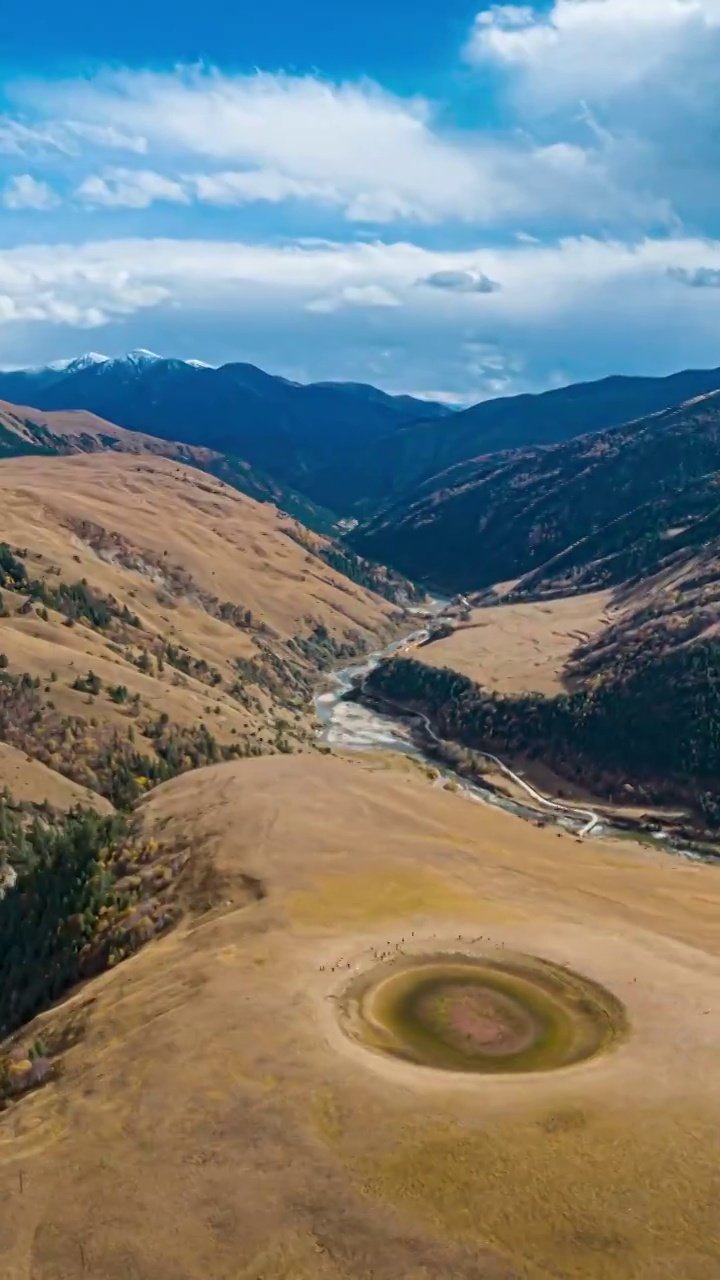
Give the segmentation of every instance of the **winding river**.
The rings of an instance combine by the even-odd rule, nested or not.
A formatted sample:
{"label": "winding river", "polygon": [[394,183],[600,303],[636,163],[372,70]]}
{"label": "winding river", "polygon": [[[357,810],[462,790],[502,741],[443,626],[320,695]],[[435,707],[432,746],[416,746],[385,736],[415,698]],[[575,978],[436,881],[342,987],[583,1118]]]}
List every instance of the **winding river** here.
{"label": "winding river", "polygon": [[[385,713],[357,702],[343,700],[358,678],[367,674],[384,658],[428,637],[429,621],[410,633],[368,656],[361,662],[337,670],[331,675],[332,687],[315,696],[316,715],[321,724],[321,737],[329,746],[354,751],[370,750],[395,751],[424,762],[438,774],[436,786],[449,786],[470,800],[500,808],[528,821],[550,823],[583,837],[592,833],[593,837],[632,837],[633,831],[627,826],[615,826],[589,808],[559,802],[543,795],[496,756],[487,755],[497,768],[528,793],[528,802],[524,803],[465,779],[424,751],[418,741],[417,722],[422,720],[424,732],[431,738],[435,736],[432,726],[424,715]],[[669,852],[694,860],[718,861],[716,853],[701,853],[677,845],[668,832],[637,827],[633,834],[661,843]],[[433,597],[421,612],[426,618],[429,611],[433,618],[440,616],[450,602]]]}
{"label": "winding river", "polygon": [[[366,675],[383,659],[411,644],[415,644],[427,638],[430,628],[425,625],[366,657],[362,662],[336,670],[332,675],[333,687],[318,694],[315,699],[316,714],[322,726],[321,737],[328,745],[349,750],[373,750],[396,751],[422,761],[438,773],[438,786],[451,785],[469,799],[498,807],[528,820],[551,822],[582,835],[592,832],[594,836],[611,833],[612,828],[600,822],[599,816],[587,808],[562,804],[544,796],[495,756],[487,756],[496,766],[528,793],[528,804],[511,799],[479,784],[470,782],[423,751],[414,732],[418,720],[423,720],[425,734],[435,737],[430,721],[422,715],[384,713],[357,702],[343,701],[357,679]],[[435,598],[429,602],[434,617],[440,615],[448,602]]]}

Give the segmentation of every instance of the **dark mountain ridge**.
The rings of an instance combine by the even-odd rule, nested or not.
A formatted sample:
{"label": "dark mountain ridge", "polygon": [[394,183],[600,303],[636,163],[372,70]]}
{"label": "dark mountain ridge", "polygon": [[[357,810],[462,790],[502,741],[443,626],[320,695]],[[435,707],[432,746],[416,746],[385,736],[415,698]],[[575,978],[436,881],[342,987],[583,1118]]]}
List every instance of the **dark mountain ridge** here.
{"label": "dark mountain ridge", "polygon": [[652,572],[681,530],[709,515],[720,502],[720,394],[711,394],[608,431],[585,435],[564,443],[487,455],[461,464],[419,486],[411,494],[355,530],[350,539],[365,554],[386,559],[442,588],[473,591],[532,573],[532,589],[572,589],[616,585],[641,570]]}
{"label": "dark mountain ridge", "polygon": [[112,360],[95,353],[45,368],[0,373],[0,398],[46,410],[84,409],[129,429],[237,456],[341,515],[373,514],[421,483],[442,488],[433,479],[453,467],[501,450],[546,445],[616,426],[720,389],[720,370],[687,370],[664,378],[616,376],[541,393],[488,400],[460,412],[406,395],[392,395],[367,384],[334,382],[300,384],[239,361],[215,368],[193,360],[167,359],[143,350]]}
{"label": "dark mountain ridge", "polygon": [[550,445],[582,435],[612,428],[686,402],[720,388],[720,370],[686,370],[664,377],[612,376],[598,381],[576,384],[535,395],[527,394],[488,400],[453,414],[451,420],[415,422],[383,439],[374,452],[374,464],[381,475],[394,477],[387,496],[400,495],[407,489],[440,474],[459,463],[488,454],[529,446]]}
{"label": "dark mountain ridge", "polygon": [[318,493],[332,494],[331,483],[314,485],[309,477],[322,468],[343,469],[353,453],[367,451],[382,436],[421,416],[439,418],[449,413],[446,407],[403,396],[392,396],[376,388],[344,383],[298,384],[245,363],[233,363],[214,368],[195,362],[162,358],[141,350],[121,359],[109,360],[91,353],[68,366],[0,373],[0,398],[46,410],[86,410],[129,429],[238,456],[290,486],[300,488],[319,501]]}

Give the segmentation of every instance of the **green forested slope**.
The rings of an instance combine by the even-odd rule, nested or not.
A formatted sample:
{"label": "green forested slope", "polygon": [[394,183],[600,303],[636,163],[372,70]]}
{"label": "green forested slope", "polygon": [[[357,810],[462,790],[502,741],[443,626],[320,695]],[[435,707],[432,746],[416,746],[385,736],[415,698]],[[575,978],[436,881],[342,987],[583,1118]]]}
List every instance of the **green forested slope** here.
{"label": "green forested slope", "polygon": [[713,396],[616,429],[547,448],[515,451],[476,459],[430,480],[412,495],[361,526],[350,537],[360,552],[448,590],[473,590],[533,572],[539,586],[614,585],[639,572],[652,572],[672,547],[665,542],[720,508],[720,396]]}
{"label": "green forested slope", "polygon": [[564,776],[587,784],[600,793],[621,800],[630,786],[646,801],[691,803],[711,825],[720,825],[720,639],[712,638],[656,655],[636,655],[625,666],[619,661],[583,689],[550,697],[535,695],[511,697],[488,692],[462,674],[398,656],[378,665],[366,682],[367,692],[428,713],[439,735],[471,747],[513,757],[541,758]]}

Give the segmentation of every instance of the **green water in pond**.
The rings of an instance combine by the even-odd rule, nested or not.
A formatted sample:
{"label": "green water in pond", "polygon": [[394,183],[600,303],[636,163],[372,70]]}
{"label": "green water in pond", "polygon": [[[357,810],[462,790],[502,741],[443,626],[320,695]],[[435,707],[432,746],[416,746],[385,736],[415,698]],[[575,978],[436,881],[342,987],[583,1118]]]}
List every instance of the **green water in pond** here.
{"label": "green water in pond", "polygon": [[532,957],[506,955],[501,959],[446,955],[412,958],[365,973],[350,983],[340,1004],[340,1021],[347,1035],[368,1048],[420,1065],[454,1071],[489,1073],[543,1072],[582,1061],[609,1049],[628,1032],[623,1005],[607,990],[579,974]]}

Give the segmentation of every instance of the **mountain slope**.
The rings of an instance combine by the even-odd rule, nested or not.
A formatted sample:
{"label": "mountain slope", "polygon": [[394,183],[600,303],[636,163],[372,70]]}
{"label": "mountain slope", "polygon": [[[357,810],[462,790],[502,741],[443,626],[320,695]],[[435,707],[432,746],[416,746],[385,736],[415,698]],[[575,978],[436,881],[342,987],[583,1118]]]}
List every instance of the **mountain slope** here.
{"label": "mountain slope", "polygon": [[639,572],[653,572],[663,559],[693,537],[691,529],[712,514],[720,501],[720,395],[710,395],[624,426],[549,447],[510,451],[469,461],[418,487],[409,497],[357,529],[351,537],[352,544],[363,551],[452,590],[478,589],[534,571],[533,587],[605,586],[621,582]]}
{"label": "mountain slope", "polygon": [[[720,831],[720,491],[717,472],[707,483],[688,487],[705,498],[710,511],[690,517],[685,503],[685,525],[671,528],[662,498],[634,510],[628,518],[599,530],[501,593],[486,592],[482,602],[452,634],[417,651],[420,662],[398,657],[370,674],[365,688],[409,709],[429,714],[439,735],[465,748],[490,752],[540,775],[539,780],[576,784],[584,795],[601,796],[620,804],[680,806],[692,813],[695,829]],[[612,552],[598,559],[591,558],[611,533]],[[610,591],[587,590],[612,577],[621,583]],[[684,497],[682,488],[670,506]]]}
{"label": "mountain slope", "polygon": [[[597,797],[684,806],[700,828],[720,828],[720,394],[715,393],[622,427],[549,447],[513,451],[461,464],[418,490],[413,501],[354,533],[353,542],[369,554],[387,554],[397,565],[424,564],[432,582],[446,589],[488,588],[478,602],[511,613],[516,600],[535,601],[555,636],[550,598],[592,592],[603,613],[585,637],[580,631],[567,649],[561,688],[540,693],[531,682],[520,692],[493,691],[483,653],[486,609],[478,609],[454,637],[423,650],[424,664],[399,658],[370,674],[368,689],[430,716],[439,734],[466,748],[487,750],[504,758],[536,761]],[[544,655],[539,644],[527,674],[531,680]]]}
{"label": "mountain slope", "polygon": [[[290,748],[312,741],[310,692],[316,675],[342,656],[361,652],[389,634],[398,607],[329,566],[335,548],[266,504],[260,504],[196,470],[164,458],[102,453],[59,458],[37,456],[0,461],[0,506],[3,513],[0,558],[0,741],[119,807],[128,806],[151,785],[176,772],[223,757]],[[45,800],[42,775],[36,799]]]}
{"label": "mountain slope", "polygon": [[372,471],[358,475],[359,498],[371,496],[376,504],[446,471],[457,464],[491,453],[529,446],[551,445],[583,434],[603,430],[655,413],[720,388],[720,369],[680,372],[665,378],[615,376],[591,383],[577,384],[536,395],[522,395],[485,401],[439,422],[419,422],[383,438],[375,450],[373,464],[379,476],[389,478],[385,489],[372,486]]}
{"label": "mountain slope", "polygon": [[32,454],[61,455],[110,449],[119,452],[150,454],[174,459],[208,472],[256,500],[272,502],[318,532],[329,533],[335,528],[335,515],[239,458],[200,446],[187,445],[123,428],[82,410],[48,412],[0,401],[0,458]]}
{"label": "mountain slope", "polygon": [[449,412],[445,407],[355,384],[329,383],[302,385],[269,374],[248,364],[228,364],[217,369],[194,362],[162,358],[140,351],[122,359],[82,358],[66,368],[0,373],[0,397],[46,409],[84,409],[130,429],[239,456],[284,483],[303,490],[316,501],[330,506],[332,475],[313,482],[313,474],[331,464],[333,471],[341,473],[356,452],[362,457],[375,440],[418,417],[443,417]]}

